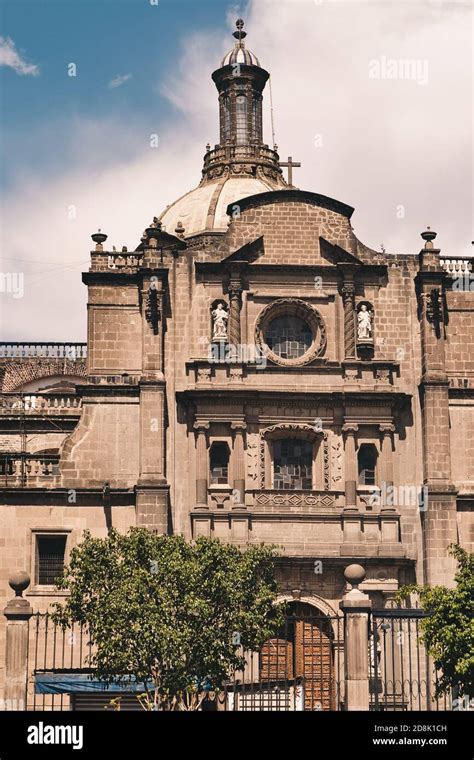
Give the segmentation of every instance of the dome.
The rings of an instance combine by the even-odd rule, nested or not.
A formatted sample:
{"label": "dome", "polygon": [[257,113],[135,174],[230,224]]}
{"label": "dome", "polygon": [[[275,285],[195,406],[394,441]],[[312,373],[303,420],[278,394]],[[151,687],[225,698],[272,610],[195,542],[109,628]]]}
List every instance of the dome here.
{"label": "dome", "polygon": [[185,238],[201,232],[211,231],[216,232],[226,232],[229,220],[226,210],[229,204],[248,196],[273,190],[278,189],[274,182],[263,178],[245,177],[231,177],[221,181],[211,182],[200,186],[184,195],[168,207],[158,219],[169,234],[174,234],[178,222],[183,223]]}
{"label": "dome", "polygon": [[250,51],[241,45],[236,44],[236,46],[223,57],[221,64],[222,67],[229,65],[243,64],[261,67],[258,58]]}

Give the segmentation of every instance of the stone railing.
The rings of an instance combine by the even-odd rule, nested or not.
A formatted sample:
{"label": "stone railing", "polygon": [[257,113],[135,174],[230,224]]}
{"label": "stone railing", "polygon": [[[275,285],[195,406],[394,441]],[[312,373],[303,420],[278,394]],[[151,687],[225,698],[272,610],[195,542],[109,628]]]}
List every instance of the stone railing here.
{"label": "stone railing", "polygon": [[87,355],[87,343],[31,342],[0,342],[0,358],[61,358],[73,360],[85,359]]}
{"label": "stone railing", "polygon": [[59,455],[26,454],[16,453],[0,453],[0,486],[10,486],[33,485],[32,481],[45,482],[51,481],[59,473],[58,469]]}
{"label": "stone railing", "polygon": [[136,271],[139,266],[141,266],[143,259],[143,252],[137,251],[130,252],[126,251],[119,252],[117,251],[91,251],[91,271],[116,271],[129,270]]}
{"label": "stone railing", "polygon": [[457,256],[444,257],[440,256],[440,262],[443,267],[449,274],[460,275],[468,274],[474,271],[473,265],[474,257],[468,258],[469,257]]}
{"label": "stone railing", "polygon": [[13,414],[20,414],[24,413],[33,415],[40,413],[78,414],[82,404],[82,399],[72,394],[29,394],[7,393],[0,396],[0,414],[4,415]]}
{"label": "stone railing", "polygon": [[258,144],[252,145],[238,145],[228,144],[230,145],[220,146],[207,152],[204,157],[204,170],[206,170],[210,164],[217,162],[224,161],[227,159],[238,160],[252,159],[256,158],[278,163],[279,158],[278,154],[267,146],[263,146]]}

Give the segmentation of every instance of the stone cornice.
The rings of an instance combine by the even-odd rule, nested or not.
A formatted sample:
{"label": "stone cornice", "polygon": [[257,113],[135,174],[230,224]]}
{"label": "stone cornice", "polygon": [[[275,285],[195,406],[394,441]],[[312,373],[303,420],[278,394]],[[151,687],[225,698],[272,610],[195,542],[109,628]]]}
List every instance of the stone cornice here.
{"label": "stone cornice", "polygon": [[[227,404],[238,404],[247,403],[256,406],[281,400],[284,406],[313,406],[318,403],[325,404],[336,404],[340,406],[377,406],[386,405],[391,407],[398,403],[407,403],[412,399],[412,395],[403,392],[365,391],[353,391],[349,392],[318,389],[303,391],[296,391],[277,389],[264,391],[254,388],[236,388],[234,384],[226,387],[217,387],[213,382],[212,387],[204,389],[197,388],[176,391],[176,399],[184,402],[196,400],[200,402],[204,399],[212,406],[219,400]],[[384,424],[386,419],[378,421],[374,419],[373,424]]]}
{"label": "stone cornice", "polygon": [[[311,192],[294,189],[284,189],[256,194],[242,199],[238,202],[241,214],[247,209],[258,206],[280,203],[291,202],[305,203],[330,210],[340,214],[350,219],[355,209],[344,203],[326,196]],[[234,203],[230,203],[226,210],[228,215],[232,217],[232,212]]]}
{"label": "stone cornice", "polygon": [[[68,497],[73,488],[31,488],[27,487],[21,488],[0,488],[0,497],[6,506],[61,506],[70,511],[73,517],[74,509],[78,506],[103,507],[103,487],[85,488],[78,487],[73,489],[76,496],[76,503],[68,503]],[[110,488],[111,506],[135,506],[135,495],[133,489],[118,489]]]}

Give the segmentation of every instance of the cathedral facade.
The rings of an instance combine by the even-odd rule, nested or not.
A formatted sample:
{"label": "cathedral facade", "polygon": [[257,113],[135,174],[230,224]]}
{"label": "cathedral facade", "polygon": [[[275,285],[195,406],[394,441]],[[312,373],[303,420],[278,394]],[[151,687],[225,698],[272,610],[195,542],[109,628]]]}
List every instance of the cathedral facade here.
{"label": "cathedral facade", "polygon": [[[440,254],[432,229],[422,233],[421,251],[407,254],[376,252],[357,239],[350,222],[354,209],[339,200],[293,186],[291,158],[287,182],[278,153],[262,141],[262,100],[269,74],[245,45],[242,23],[238,21],[235,44],[212,76],[218,92],[220,143],[206,149],[200,183],[151,222],[135,250],[109,251],[104,232],[94,233],[89,270],[82,275],[88,291],[87,344],[4,344],[1,360],[0,595],[9,599],[8,576],[25,569],[32,581],[24,596],[41,612],[59,598],[52,581],[86,528],[103,537],[111,525],[122,531],[136,525],[162,533],[181,533],[189,540],[208,535],[243,547],[263,543],[278,545],[281,556],[277,569],[282,598],[297,600],[328,616],[336,614],[347,585],[342,570],[355,561],[367,570],[361,587],[379,608],[386,606],[403,583],[452,584],[454,565],[447,546],[455,542],[472,549],[472,509],[474,502],[474,287],[470,259]],[[4,621],[0,620],[0,689],[2,680]]]}

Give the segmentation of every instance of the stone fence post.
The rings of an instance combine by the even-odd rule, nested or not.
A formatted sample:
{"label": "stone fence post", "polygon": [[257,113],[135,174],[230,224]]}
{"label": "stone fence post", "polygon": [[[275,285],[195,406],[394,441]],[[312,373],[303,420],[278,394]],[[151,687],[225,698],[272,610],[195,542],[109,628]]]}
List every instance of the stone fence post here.
{"label": "stone fence post", "polygon": [[340,603],[340,607],[344,614],[344,628],[345,632],[344,641],[345,663],[345,695],[346,709],[352,711],[369,711],[369,617],[372,604],[370,598],[359,590],[358,586],[365,577],[365,571],[363,567],[357,564],[347,566],[344,572],[345,579],[352,585],[352,589],[346,593]]}
{"label": "stone fence post", "polygon": [[22,597],[22,593],[30,585],[30,576],[25,572],[16,572],[9,578],[9,585],[15,592],[15,597],[9,601],[4,609],[4,614],[7,620],[6,629],[5,672],[5,710],[27,710],[28,664],[27,665],[29,621],[33,611],[28,601]]}

